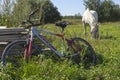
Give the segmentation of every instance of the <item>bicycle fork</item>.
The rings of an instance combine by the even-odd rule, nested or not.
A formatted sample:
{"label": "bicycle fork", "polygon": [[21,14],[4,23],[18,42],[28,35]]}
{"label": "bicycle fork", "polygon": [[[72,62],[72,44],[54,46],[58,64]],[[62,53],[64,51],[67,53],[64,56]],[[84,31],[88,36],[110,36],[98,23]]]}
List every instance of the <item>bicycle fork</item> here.
{"label": "bicycle fork", "polygon": [[31,32],[30,35],[31,33],[30,39],[27,40],[27,44],[26,48],[24,52],[24,59],[25,61],[27,57],[30,58],[31,56],[32,51],[32,47],[33,35],[32,30]]}

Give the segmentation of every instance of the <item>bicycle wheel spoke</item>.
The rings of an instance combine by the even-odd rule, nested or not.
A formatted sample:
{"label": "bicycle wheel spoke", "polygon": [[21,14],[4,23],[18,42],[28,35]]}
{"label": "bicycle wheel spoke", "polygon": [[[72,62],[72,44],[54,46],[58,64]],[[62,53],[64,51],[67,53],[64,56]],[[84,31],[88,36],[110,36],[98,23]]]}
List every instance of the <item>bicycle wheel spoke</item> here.
{"label": "bicycle wheel spoke", "polygon": [[[21,65],[19,64],[23,63],[24,57],[23,59],[24,55],[24,52],[26,48],[26,41],[22,40],[18,41],[20,40],[16,41],[14,41],[7,46],[3,52],[2,57],[2,61],[3,65],[6,65],[6,63],[11,63],[15,65]],[[32,55],[37,55],[41,53],[41,52],[40,48],[37,47],[39,46],[37,46],[34,44],[33,43],[32,50]]]}
{"label": "bicycle wheel spoke", "polygon": [[81,38],[73,38],[72,40],[74,44],[70,44],[68,45],[69,47],[69,51],[70,49],[69,53],[70,51],[69,56],[71,56],[72,61],[75,63],[79,64],[80,63],[84,63],[82,64],[88,65],[94,63],[95,63],[95,55],[94,51],[92,47],[88,42]]}

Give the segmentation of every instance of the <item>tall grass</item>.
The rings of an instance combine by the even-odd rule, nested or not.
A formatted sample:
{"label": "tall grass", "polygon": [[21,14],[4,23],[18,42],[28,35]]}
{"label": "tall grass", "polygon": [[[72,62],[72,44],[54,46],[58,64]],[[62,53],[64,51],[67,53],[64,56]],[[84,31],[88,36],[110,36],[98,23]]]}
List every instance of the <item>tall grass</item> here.
{"label": "tall grass", "polygon": [[[14,67],[13,65],[9,65],[5,67],[0,66],[0,79],[3,80],[120,80],[120,34],[119,36],[120,30],[120,22],[111,22],[107,23],[101,23],[99,28],[100,38],[98,39],[91,39],[89,29],[89,27],[88,26],[87,33],[87,38],[85,38],[93,47],[96,53],[97,57],[97,64],[94,66],[92,66],[88,69],[84,68],[84,65],[82,64],[78,65],[74,64],[69,60],[65,59],[63,59],[56,61],[50,58],[46,59],[42,56],[40,57],[38,62],[31,61],[27,62],[29,63],[23,62],[20,67]],[[80,21],[80,24],[74,22],[74,24],[68,25],[65,30],[66,37],[80,37],[84,38],[84,33],[83,35],[84,29]],[[49,24],[44,26],[45,28],[46,29],[51,31],[60,33],[60,28],[52,24]],[[51,40],[51,41],[60,51],[60,43],[61,45],[60,39],[56,37],[52,37],[46,34]]]}

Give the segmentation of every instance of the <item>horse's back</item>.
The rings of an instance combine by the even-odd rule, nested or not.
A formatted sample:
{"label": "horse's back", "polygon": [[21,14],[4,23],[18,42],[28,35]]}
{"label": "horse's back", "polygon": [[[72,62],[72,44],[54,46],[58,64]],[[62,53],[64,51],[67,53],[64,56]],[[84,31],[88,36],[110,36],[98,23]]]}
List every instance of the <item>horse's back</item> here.
{"label": "horse's back", "polygon": [[92,10],[90,10],[91,14],[94,16],[96,21],[98,21],[98,15],[96,11]]}
{"label": "horse's back", "polygon": [[83,14],[82,18],[82,22],[84,22],[90,24],[99,22],[98,21],[98,15],[96,11],[87,9]]}

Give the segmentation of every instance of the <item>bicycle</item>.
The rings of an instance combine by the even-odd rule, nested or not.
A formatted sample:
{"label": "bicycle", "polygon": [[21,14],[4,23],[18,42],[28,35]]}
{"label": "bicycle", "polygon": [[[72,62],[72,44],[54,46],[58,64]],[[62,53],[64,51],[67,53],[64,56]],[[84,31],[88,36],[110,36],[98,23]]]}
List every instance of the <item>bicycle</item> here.
{"label": "bicycle", "polygon": [[[26,24],[24,23],[29,23],[31,24],[26,27],[27,29],[30,28],[28,36],[26,40],[18,40],[14,41],[7,45],[2,54],[2,58],[1,58],[3,66],[4,65],[6,65],[8,60],[9,61],[15,63],[17,62],[17,58],[19,63],[21,58],[22,60],[32,56],[33,55],[45,54],[44,53],[44,49],[47,49],[43,47],[42,48],[42,44],[43,42],[46,46],[47,44],[48,49],[50,49],[50,51],[53,51],[58,57],[59,58],[63,57],[71,59],[72,61],[76,63],[80,62],[85,63],[87,64],[92,63],[94,64],[96,60],[95,53],[94,49],[92,47],[87,41],[83,39],[78,37],[72,38],[69,39],[65,38],[64,34],[64,30],[67,25],[68,24],[64,22],[60,22],[55,25],[58,26],[62,28],[62,33],[60,34],[54,32],[50,32],[46,30],[40,29],[39,31],[34,27],[40,25],[41,25],[41,23],[35,24],[31,21],[31,16],[35,14],[38,10],[37,8],[36,10],[32,11],[29,15],[27,20],[22,21],[22,25],[23,23]],[[54,36],[60,37],[62,40],[62,44],[65,44],[66,42],[66,48],[63,47],[65,46],[63,46],[61,54],[45,37],[41,34],[42,32],[47,33]],[[37,35],[37,37],[42,43],[39,45],[35,43],[33,39],[35,35],[36,37]],[[65,48],[67,52],[66,51],[66,55],[64,51]],[[50,52],[50,54],[48,53],[50,56],[51,54]],[[14,60],[16,61],[11,61]],[[40,30],[40,34],[39,32]],[[11,58],[13,59],[10,59]]]}

